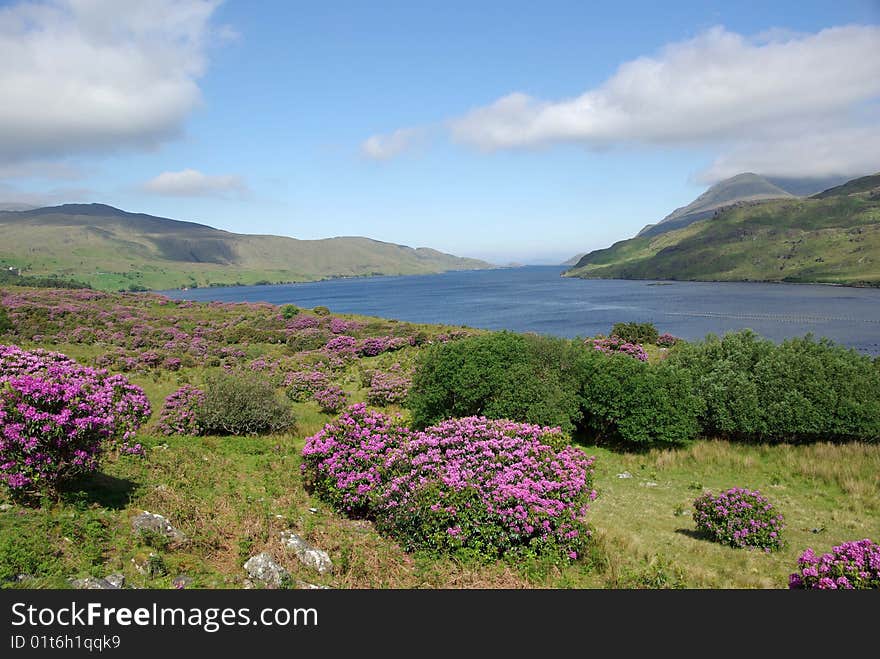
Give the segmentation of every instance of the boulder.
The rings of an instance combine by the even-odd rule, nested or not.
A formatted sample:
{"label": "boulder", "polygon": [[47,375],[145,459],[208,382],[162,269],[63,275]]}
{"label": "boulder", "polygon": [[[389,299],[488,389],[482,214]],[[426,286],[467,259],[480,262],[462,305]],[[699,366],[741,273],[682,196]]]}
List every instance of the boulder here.
{"label": "boulder", "polygon": [[146,532],[156,533],[172,542],[179,543],[185,542],[187,538],[184,533],[174,527],[165,516],[145,511],[131,519],[131,525],[132,529],[135,533]]}
{"label": "boulder", "polygon": [[265,551],[248,559],[244,564],[244,568],[250,578],[263,584],[269,587],[279,588],[289,581],[289,573],[281,566]]}
{"label": "boulder", "polygon": [[320,574],[324,574],[332,570],[332,562],[329,556],[325,551],[315,548],[302,538],[292,531],[282,531],[281,536],[282,544],[288,549],[293,550],[300,561],[305,565],[315,570]]}

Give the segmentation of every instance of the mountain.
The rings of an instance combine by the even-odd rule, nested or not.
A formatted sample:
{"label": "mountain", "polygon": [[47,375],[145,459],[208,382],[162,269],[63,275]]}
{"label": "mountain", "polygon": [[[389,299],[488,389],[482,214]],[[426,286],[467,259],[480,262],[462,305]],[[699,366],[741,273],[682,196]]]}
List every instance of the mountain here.
{"label": "mountain", "polygon": [[856,179],[808,198],[744,201],[715,211],[709,216],[683,227],[652,235],[646,233],[587,254],[564,275],[588,278],[709,280],[718,281],[778,281],[835,283],[853,285],[880,285],[880,174]]}
{"label": "mountain", "polygon": [[106,290],[147,288],[152,289],[201,286],[306,281],[326,278],[377,275],[425,274],[451,270],[479,269],[491,267],[487,262],[458,257],[427,248],[415,248],[358,237],[338,237],[319,240],[301,240],[280,236],[236,234],[202,224],[129,212],[101,204],[66,204],[61,206],[15,211],[0,211],[0,265],[21,267],[27,274],[54,275],[77,279]]}
{"label": "mountain", "polygon": [[577,254],[559,265],[566,266],[572,266],[576,265],[579,260],[587,253],[581,253]]}
{"label": "mountain", "polygon": [[737,203],[771,199],[788,198],[795,196],[775,185],[763,177],[752,173],[742,173],[712,186],[688,205],[676,209],[656,224],[646,226],[636,236],[655,236],[668,231],[685,227],[694,222],[710,217],[717,209]]}

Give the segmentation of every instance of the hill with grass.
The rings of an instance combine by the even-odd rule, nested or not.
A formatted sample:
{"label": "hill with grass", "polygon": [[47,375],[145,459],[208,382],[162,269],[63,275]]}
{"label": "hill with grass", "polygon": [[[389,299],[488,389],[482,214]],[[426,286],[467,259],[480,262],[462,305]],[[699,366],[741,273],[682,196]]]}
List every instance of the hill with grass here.
{"label": "hill with grass", "polygon": [[458,257],[427,248],[416,248],[359,237],[337,237],[320,240],[301,240],[280,236],[235,234],[202,224],[128,212],[102,204],[66,204],[61,206],[13,211],[0,211],[0,229],[4,237],[0,245],[0,266],[21,268],[23,274],[60,277],[82,281],[102,290],[130,290],[304,281],[341,277],[438,273],[443,271],[486,268],[491,266],[483,261]]}
{"label": "hill with grass", "polygon": [[657,234],[644,231],[635,237],[587,254],[564,275],[585,278],[657,279],[720,281],[775,281],[829,283],[849,285],[880,285],[880,173],[853,180],[810,197],[745,201],[711,212],[710,216],[681,227]]}

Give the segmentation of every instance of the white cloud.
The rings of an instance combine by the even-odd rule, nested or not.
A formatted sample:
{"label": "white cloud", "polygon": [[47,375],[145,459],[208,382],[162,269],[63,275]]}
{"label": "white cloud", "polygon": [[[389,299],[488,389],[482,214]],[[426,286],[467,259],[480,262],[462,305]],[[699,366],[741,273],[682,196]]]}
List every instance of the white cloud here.
{"label": "white cloud", "polygon": [[361,144],[361,152],[365,157],[376,160],[388,160],[412,148],[422,141],[425,135],[425,130],[421,128],[403,128],[386,135],[377,134],[370,137]]}
{"label": "white cloud", "polygon": [[177,172],[164,172],[143,184],[143,189],[148,192],[164,196],[187,197],[224,197],[231,194],[242,196],[248,193],[247,185],[241,177],[233,175],[208,175],[193,169],[187,169]]}
{"label": "white cloud", "polygon": [[[516,148],[534,148],[560,143],[576,143],[591,148],[604,148],[620,144],[709,148],[722,155],[699,176],[709,182],[746,170],[781,176],[816,176],[857,174],[880,169],[880,151],[877,147],[880,121],[880,26],[849,25],[807,34],[777,29],[749,38],[715,26],[692,39],[667,45],[659,53],[623,63],[607,81],[571,99],[541,100],[517,91],[444,123],[454,140],[487,151]],[[373,136],[362,145],[362,150],[373,157],[390,159],[410,146],[406,128],[384,136]]]}
{"label": "white cloud", "polygon": [[0,90],[0,162],[80,153],[111,151],[123,148],[151,148],[180,133],[186,117],[201,101],[198,79],[206,69],[206,49],[214,34],[209,21],[220,0],[47,0],[43,2],[24,2],[0,9]]}

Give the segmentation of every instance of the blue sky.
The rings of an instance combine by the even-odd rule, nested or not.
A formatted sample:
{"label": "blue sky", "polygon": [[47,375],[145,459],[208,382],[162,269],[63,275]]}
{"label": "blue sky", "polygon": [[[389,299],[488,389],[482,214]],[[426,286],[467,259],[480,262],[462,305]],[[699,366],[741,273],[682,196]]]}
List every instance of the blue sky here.
{"label": "blue sky", "polygon": [[553,262],[624,239],[697,196],[709,183],[741,171],[800,177],[861,174],[880,170],[880,3],[870,0],[827,2],[340,2],[312,3],[187,0],[178,1],[59,0],[51,2],[0,2],[0,62],[0,96],[12,100],[0,106],[0,201],[43,204],[94,200],[129,210],[198,221],[232,231],[312,238],[355,234],[496,261]]}

